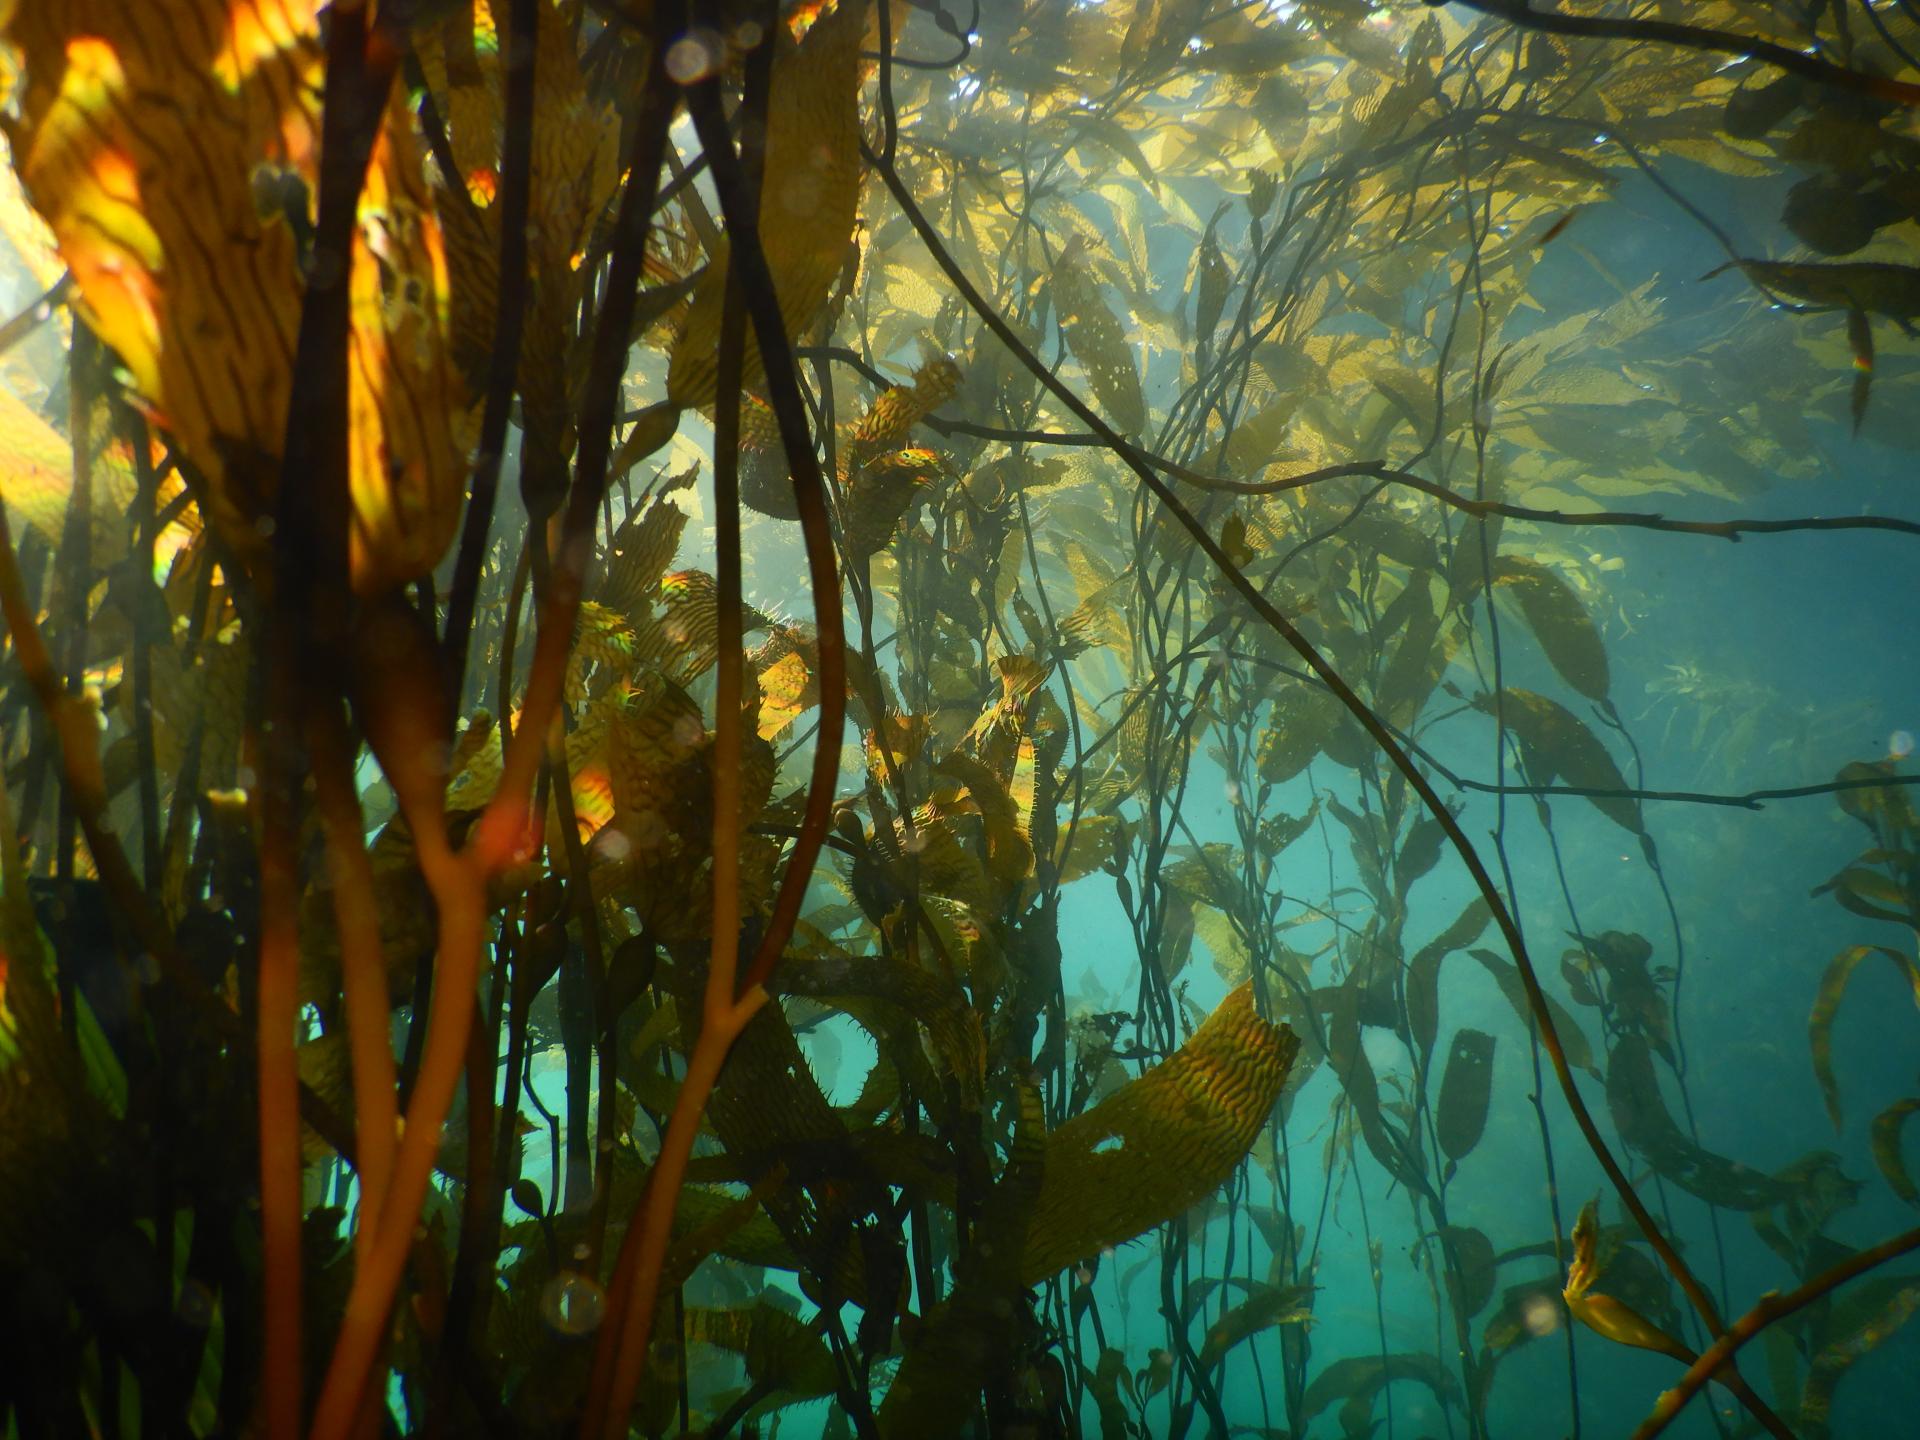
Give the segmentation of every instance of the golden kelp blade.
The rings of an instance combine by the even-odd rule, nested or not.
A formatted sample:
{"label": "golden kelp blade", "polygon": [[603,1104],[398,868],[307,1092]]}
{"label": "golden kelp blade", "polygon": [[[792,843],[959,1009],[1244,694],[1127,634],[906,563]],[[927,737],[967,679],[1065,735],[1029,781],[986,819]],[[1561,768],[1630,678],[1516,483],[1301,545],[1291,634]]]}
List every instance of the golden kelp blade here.
{"label": "golden kelp blade", "polygon": [[[802,42],[777,58],[771,87],[759,231],[788,335],[801,335],[821,308],[843,264],[857,211],[861,177],[857,102],[860,52],[868,8],[867,0],[841,0],[833,14],[814,23]],[[728,246],[723,238],[692,298],[685,324],[671,355],[667,389],[670,403],[683,408],[711,403],[715,397],[717,342],[728,267]],[[757,341],[748,330],[742,382],[750,385],[762,373]]]}
{"label": "golden kelp blade", "polygon": [[1583,1207],[1572,1233],[1573,1254],[1563,1295],[1571,1315],[1596,1333],[1614,1342],[1666,1354],[1689,1365],[1695,1357],[1687,1347],[1616,1297],[1590,1289],[1603,1267],[1598,1255],[1599,1233],[1597,1202],[1591,1200]]}
{"label": "golden kelp blade", "polygon": [[[206,478],[213,522],[229,545],[254,564],[267,552],[260,522],[270,510],[290,391],[302,293],[296,239],[278,200],[315,179],[321,61],[313,0],[162,0],[133,6],[110,0],[17,7],[5,33],[24,61],[15,159],[29,195],[50,226],[78,285],[80,311],[126,367],[150,412]],[[461,497],[461,463],[451,430],[452,391],[443,360],[445,265],[403,106],[394,102],[378,143],[350,262],[353,299],[354,576],[361,590],[375,589],[425,571],[452,534]]]}
{"label": "golden kelp blade", "polygon": [[446,354],[448,276],[445,254],[400,87],[394,86],[360,200],[351,283],[352,524],[349,547],[355,584],[363,593],[398,585],[430,571],[454,536],[464,495],[465,447],[456,440],[455,427],[466,402]]}
{"label": "golden kelp blade", "polygon": [[1051,275],[1054,302],[1068,347],[1085,368],[1089,381],[1102,406],[1120,432],[1137,435],[1145,426],[1146,407],[1136,367],[1123,325],[1105,301],[1098,282],[1076,250],[1071,247],[1054,266]]}
{"label": "golden kelp blade", "polygon": [[1092,1109],[1069,1120],[1048,1136],[1043,1184],[1027,1234],[1021,1283],[1032,1284],[1105,1247],[1120,1244],[1184,1211],[1215,1189],[1240,1161],[1269,1116],[1300,1045],[1289,1028],[1267,1022],[1255,1012],[1250,981],[1233,990],[1172,1058],[1114,1093]]}
{"label": "golden kelp blade", "polygon": [[911,428],[956,394],[962,377],[957,363],[941,356],[922,365],[914,373],[912,385],[893,385],[879,395],[854,431],[854,447],[861,459],[906,445]]}
{"label": "golden kelp blade", "polygon": [[[218,4],[124,6],[108,0],[81,0],[73,5],[20,6],[6,36],[21,51],[26,76],[14,159],[31,198],[50,225],[79,285],[85,316],[226,500],[220,443],[254,449],[282,423],[300,305],[293,233],[284,223],[257,216],[248,174],[259,163],[310,165],[318,137],[301,93],[318,84],[320,64],[310,4],[283,3],[244,36]],[[170,106],[142,104],[141,94],[168,95]],[[230,530],[238,509],[223,504]],[[196,244],[203,231],[222,244]]]}
{"label": "golden kelp blade", "polygon": [[1515,598],[1528,625],[1556,671],[1571,687],[1590,700],[1605,701],[1610,688],[1610,669],[1603,642],[1583,602],[1555,570],[1522,556],[1501,554],[1495,563],[1494,584]]}
{"label": "golden kelp blade", "polygon": [[[591,221],[611,197],[618,183],[620,125],[612,107],[589,93],[565,7],[543,0],[535,7],[537,20],[528,231],[530,287],[520,359],[522,396],[531,430],[557,436],[565,422],[569,323],[587,276],[575,270]],[[412,38],[427,88],[448,120],[448,140],[470,206],[451,196],[441,211],[454,260],[450,331],[453,357],[478,390],[492,346],[498,288],[500,140],[505,122],[499,30],[505,18],[483,0],[469,6],[440,7],[446,18],[414,27]]]}
{"label": "golden kelp blade", "polygon": [[1882,955],[1900,971],[1914,998],[1916,1006],[1920,1006],[1920,968],[1911,957],[1886,946],[1854,945],[1841,950],[1832,960],[1823,974],[1809,1017],[1809,1038],[1814,1070],[1836,1131],[1842,1128],[1842,1109],[1832,1053],[1832,1027],[1847,986],[1860,963],[1876,953]]}
{"label": "golden kelp blade", "polygon": [[1906,1120],[1915,1113],[1920,1113],[1920,1098],[1909,1097],[1893,1102],[1877,1115],[1870,1129],[1870,1145],[1874,1160],[1889,1185],[1900,1198],[1909,1204],[1920,1206],[1920,1190],[1905,1165],[1901,1150],[1901,1133]]}

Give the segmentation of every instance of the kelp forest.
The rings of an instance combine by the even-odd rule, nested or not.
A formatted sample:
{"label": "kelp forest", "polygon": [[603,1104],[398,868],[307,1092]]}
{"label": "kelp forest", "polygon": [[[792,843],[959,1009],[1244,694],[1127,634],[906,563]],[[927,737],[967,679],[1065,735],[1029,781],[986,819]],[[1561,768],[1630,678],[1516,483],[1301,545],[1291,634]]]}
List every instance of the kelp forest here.
{"label": "kelp forest", "polygon": [[0,0],[0,1438],[439,1437],[1139,1440],[1814,1440],[1920,1434],[1920,765],[1920,501],[1920,7],[1884,0]]}

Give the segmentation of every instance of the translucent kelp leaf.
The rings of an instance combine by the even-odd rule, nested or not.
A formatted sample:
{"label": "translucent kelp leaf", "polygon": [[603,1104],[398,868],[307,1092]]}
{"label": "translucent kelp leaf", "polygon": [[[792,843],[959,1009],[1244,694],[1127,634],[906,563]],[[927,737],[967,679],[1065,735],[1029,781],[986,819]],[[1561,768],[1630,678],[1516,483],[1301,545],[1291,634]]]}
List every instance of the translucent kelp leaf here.
{"label": "translucent kelp leaf", "polygon": [[1514,596],[1532,632],[1561,678],[1586,698],[1600,702],[1607,698],[1611,678],[1606,651],[1585,607],[1564,580],[1548,567],[1519,556],[1501,555],[1495,563],[1494,583]]}
{"label": "translucent kelp leaf", "polygon": [[1251,954],[1228,915],[1210,905],[1192,906],[1194,935],[1206,945],[1212,958],[1214,969],[1229,985],[1238,985],[1247,979],[1252,969]]}
{"label": "translucent kelp leaf", "polygon": [[1134,1390],[1123,1350],[1108,1347],[1100,1354],[1096,1369],[1089,1370],[1082,1366],[1083,1381],[1094,1398],[1100,1419],[1102,1435],[1125,1436],[1132,1433],[1132,1421],[1120,1395],[1121,1385],[1125,1382],[1130,1396]]}
{"label": "translucent kelp leaf", "polygon": [[[1584,956],[1606,976],[1606,997],[1617,1025],[1638,1029],[1658,1053],[1672,1062],[1671,1007],[1648,963],[1654,951],[1650,942],[1636,934],[1613,931],[1585,936],[1586,948]],[[1583,952],[1572,952],[1577,958]]]}
{"label": "translucent kelp leaf", "polygon": [[[858,97],[860,53],[868,9],[867,0],[841,0],[833,13],[817,21],[797,46],[790,46],[781,30],[768,105],[765,171],[758,228],[787,332],[797,338],[811,326],[843,267],[858,207],[861,173]],[[697,288],[669,362],[667,393],[671,404],[682,408],[710,404],[714,398],[719,327],[727,283],[729,247],[723,236]],[[763,373],[757,339],[748,327],[742,370],[743,384],[750,386]]]}
{"label": "translucent kelp leaf", "polygon": [[763,740],[773,740],[817,700],[818,686],[804,656],[798,650],[789,652],[759,669],[757,675],[761,696],[757,731]]}
{"label": "translucent kelp leaf", "polygon": [[1694,1353],[1620,1299],[1592,1288],[1606,1264],[1600,1252],[1601,1241],[1597,1201],[1590,1200],[1582,1209],[1572,1232],[1573,1251],[1562,1296],[1572,1315],[1597,1333],[1614,1342],[1666,1354],[1690,1365]]}
{"label": "translucent kelp leaf", "polygon": [[351,520],[350,554],[355,585],[364,592],[394,586],[430,571],[454,536],[465,494],[464,388],[449,363],[445,342],[448,278],[441,234],[428,190],[403,87],[393,86],[360,201],[349,281],[352,305],[349,375]]}
{"label": "translucent kelp leaf", "polygon": [[[315,177],[320,56],[314,6],[299,0],[240,7],[217,0],[171,0],[139,7],[97,2],[18,8],[8,28],[27,70],[16,155],[28,192],[51,226],[75,278],[87,321],[125,364],[138,391],[206,478],[212,521],[235,552],[256,563],[268,550],[261,528],[277,481],[301,302],[295,235],[281,205],[257,208],[255,173],[289,172],[310,185]],[[313,260],[347,267],[352,310],[349,387],[353,574],[358,589],[377,590],[424,573],[438,558],[459,520],[464,463],[452,432],[456,397],[441,338],[447,281],[441,242],[403,95],[395,88],[376,140],[349,256]]]}
{"label": "translucent kelp leaf", "polygon": [[1832,1053],[1832,1026],[1848,984],[1861,961],[1876,953],[1882,955],[1899,970],[1913,992],[1916,1005],[1920,1005],[1920,969],[1910,957],[1883,946],[1855,945],[1841,950],[1829,964],[1821,980],[1809,1018],[1809,1038],[1814,1068],[1835,1130],[1841,1129],[1842,1115],[1837,1079],[1834,1073]]}
{"label": "translucent kelp leaf", "polygon": [[1416,572],[1382,618],[1381,635],[1399,633],[1399,639],[1383,673],[1375,699],[1378,710],[1389,723],[1404,730],[1412,726],[1448,664],[1445,649],[1435,644],[1441,621],[1433,604],[1432,589],[1425,574]]}
{"label": "translucent kelp leaf", "polygon": [[569,658],[566,692],[570,704],[580,704],[586,697],[587,678],[591,670],[603,675],[616,673],[623,675],[632,671],[636,652],[636,637],[625,617],[610,608],[587,600],[580,607],[574,649]]}
{"label": "translucent kelp leaf", "polygon": [[855,429],[853,439],[862,454],[873,455],[900,447],[906,442],[911,428],[955,394],[962,378],[959,367],[950,359],[939,356],[916,369],[911,385],[892,385],[876,397],[868,412]]}
{"label": "translucent kelp leaf", "polygon": [[1906,893],[1899,883],[1886,874],[1863,865],[1855,865],[1842,871],[1810,892],[1814,897],[1829,892],[1842,907],[1865,918],[1886,921],[1910,927],[1916,922],[1908,906]]}
{"label": "translucent kelp leaf", "polygon": [[[0,165],[0,235],[17,256],[40,291],[50,290],[66,271],[53,231],[27,201],[19,177],[11,165]],[[0,83],[11,78],[0,72]]]}
{"label": "translucent kelp leaf", "polygon": [[1469,1226],[1454,1225],[1443,1228],[1439,1236],[1449,1248],[1458,1269],[1457,1285],[1451,1269],[1447,1275],[1449,1290],[1464,1313],[1470,1318],[1479,1314],[1491,1300],[1497,1271],[1497,1258],[1491,1241],[1483,1231]]}
{"label": "translucent kelp leaf", "polygon": [[[1552,996],[1547,994],[1545,1001],[1558,1033],[1569,1064],[1599,1076],[1591,1046],[1574,1015]],[[1533,1016],[1523,981],[1516,967],[1502,956],[1486,949],[1473,949],[1470,953],[1492,975],[1523,1025],[1531,1025]]]}
{"label": "translucent kelp leaf", "polygon": [[1700,1198],[1731,1209],[1750,1211],[1776,1204],[1791,1191],[1774,1177],[1705,1149],[1683,1133],[1673,1121],[1660,1090],[1649,1047],[1643,1037],[1630,1033],[1619,1038],[1610,1056],[1607,1077],[1609,1109],[1623,1140],[1642,1155],[1661,1173]]}
{"label": "translucent kelp leaf", "polygon": [[1312,1286],[1279,1286],[1242,1281],[1249,1292],[1249,1298],[1225,1312],[1208,1330],[1198,1356],[1201,1369],[1206,1370],[1241,1342],[1273,1326],[1285,1324],[1309,1324],[1312,1319]]}
{"label": "translucent kelp leaf", "polygon": [[939,461],[934,452],[921,448],[905,448],[871,458],[848,477],[844,539],[848,552],[855,557],[868,558],[890,544],[901,521],[939,473]]}
{"label": "translucent kelp leaf", "polygon": [[1868,827],[1885,846],[1897,845],[1902,837],[1913,833],[1920,825],[1904,787],[1866,783],[1895,776],[1896,764],[1891,760],[1871,763],[1851,762],[1840,769],[1835,779],[1850,786],[1837,792],[1836,800],[1842,810]]}
{"label": "translucent kelp leaf", "polygon": [[1737,266],[1756,285],[1790,298],[1837,309],[1857,309],[1905,322],[1920,317],[1920,267],[1881,262],[1785,262],[1739,259],[1709,271],[1705,279]]}
{"label": "translucent kelp leaf", "polygon": [[1269,857],[1276,857],[1312,829],[1319,815],[1320,802],[1317,795],[1304,812],[1297,817],[1275,812],[1262,821],[1258,835],[1258,843],[1261,853]]}
{"label": "translucent kelp leaf", "polygon": [[798,1259],[764,1211],[762,1202],[768,1189],[787,1178],[785,1167],[774,1165],[745,1196],[691,1184],[682,1189],[675,1211],[672,1244],[665,1263],[666,1285],[670,1288],[685,1280],[710,1255],[722,1255],[746,1265],[792,1270],[798,1267]]}
{"label": "translucent kelp leaf", "polygon": [[1435,1121],[1439,1147],[1454,1163],[1464,1158],[1477,1144],[1485,1128],[1490,1101],[1495,1037],[1480,1031],[1464,1028],[1454,1035],[1447,1064],[1443,1073]]}
{"label": "translucent kelp leaf", "polygon": [[1113,843],[1123,823],[1119,816],[1108,814],[1080,816],[1073,828],[1062,825],[1054,861],[1060,884],[1064,885],[1099,870],[1112,855]]}
{"label": "translucent kelp leaf", "polygon": [[654,591],[671,564],[688,520],[687,511],[661,497],[627,516],[611,537],[597,599],[612,609],[631,618]]}
{"label": "translucent kelp leaf", "polygon": [[1306,1388],[1298,1418],[1303,1425],[1336,1401],[1342,1401],[1341,1421],[1343,1434],[1368,1434],[1367,1420],[1380,1392],[1390,1383],[1409,1379],[1426,1385],[1444,1405],[1458,1404],[1461,1396],[1454,1374],[1435,1356],[1415,1353],[1353,1356],[1337,1360],[1320,1369]]}
{"label": "translucent kelp leaf", "polygon": [[718,632],[717,587],[713,575],[701,570],[680,570],[663,577],[658,585],[657,601],[659,613],[653,625],[638,627],[640,634],[636,660],[690,680],[708,670],[717,655]]}
{"label": "translucent kelp leaf", "polygon": [[[1630,788],[1603,744],[1579,718],[1553,700],[1522,688],[1510,687],[1504,692],[1503,718],[1519,741],[1533,782],[1550,785],[1557,778],[1566,785],[1582,789],[1623,792]],[[1586,797],[1595,807],[1625,829],[1637,835],[1644,834],[1638,799],[1622,794],[1599,794]],[[1474,707],[1490,715],[1496,713],[1494,697],[1482,693],[1473,700]]]}
{"label": "translucent kelp leaf", "polygon": [[1920,1307],[1920,1281],[1908,1276],[1874,1276],[1858,1282],[1837,1301],[1823,1328],[1824,1343],[1812,1358],[1802,1392],[1800,1416],[1803,1432],[1810,1437],[1826,1437],[1834,1390],[1854,1364],[1895,1334]]}
{"label": "translucent kelp leaf", "polygon": [[1224,459],[1230,471],[1245,478],[1255,478],[1271,464],[1284,457],[1283,450],[1297,406],[1297,396],[1284,393],[1256,412],[1237,422],[1227,442]]}
{"label": "translucent kelp leaf", "polygon": [[836,1386],[837,1370],[825,1340],[797,1316],[764,1300],[749,1307],[721,1310],[687,1309],[686,1334],[689,1341],[700,1341],[738,1354],[744,1362],[750,1381],[791,1402],[831,1394]]}
{"label": "translucent kelp leaf", "polygon": [[1423,1194],[1431,1193],[1420,1155],[1418,1132],[1390,1128],[1380,1099],[1378,1082],[1363,1039],[1359,1016],[1365,972],[1356,968],[1343,985],[1314,991],[1313,1000],[1326,1023],[1326,1058],[1354,1111],[1368,1150],[1387,1172],[1410,1189]]}
{"label": "translucent kelp leaf", "polygon": [[1429,872],[1438,862],[1446,847],[1445,829],[1436,818],[1425,816],[1410,828],[1395,860],[1394,877],[1396,892],[1404,899],[1414,882]]}
{"label": "translucent kelp leaf", "polygon": [[1101,292],[1099,282],[1081,257],[1077,246],[1068,246],[1052,269],[1052,296],[1067,345],[1085,369],[1092,388],[1115,428],[1127,435],[1137,435],[1144,429],[1146,418],[1145,404],[1135,363],[1123,327]]}
{"label": "translucent kelp leaf", "polygon": [[1228,203],[1224,202],[1210,222],[1196,255],[1195,268],[1197,275],[1195,322],[1195,334],[1203,340],[1211,337],[1218,324],[1232,280],[1232,273],[1224,259],[1216,235],[1217,224]]}
{"label": "translucent kelp leaf", "polygon": [[1691,1363],[1694,1355],[1692,1351],[1622,1301],[1604,1293],[1595,1292],[1567,1298],[1568,1308],[1575,1318],[1598,1334],[1616,1343],[1666,1354],[1684,1363]]}
{"label": "translucent kelp leaf", "polygon": [[1446,956],[1464,948],[1479,937],[1491,920],[1491,911],[1484,899],[1474,898],[1447,928],[1418,951],[1409,963],[1406,981],[1406,1002],[1413,1042],[1416,1046],[1423,1066],[1429,1062],[1437,1033],[1439,968]]}
{"label": "translucent kelp leaf", "polygon": [[1871,1126],[1871,1149],[1876,1164],[1896,1194],[1909,1204],[1920,1205],[1920,1191],[1904,1161],[1901,1145],[1903,1128],[1907,1120],[1920,1109],[1920,1098],[1904,1098],[1889,1105],[1877,1115]]}
{"label": "translucent kelp leaf", "polygon": [[1257,764],[1262,778],[1277,785],[1293,778],[1315,759],[1346,716],[1340,700],[1315,685],[1297,682],[1287,684],[1276,692],[1267,724],[1258,741]]}
{"label": "translucent kelp leaf", "polygon": [[[673,817],[667,813],[674,802],[673,773],[694,755],[707,738],[701,709],[682,689],[663,676],[648,675],[618,702],[611,729],[613,790],[618,810],[627,816],[655,815],[663,831]],[[645,837],[634,836],[635,843],[645,844]]]}
{"label": "translucent kelp leaf", "polygon": [[1137,0],[1122,40],[1120,59],[1123,73],[1132,71],[1158,60],[1162,60],[1186,44],[1197,16],[1193,0]]}
{"label": "translucent kelp leaf", "polygon": [[963,1106],[977,1107],[986,1080],[986,1044],[979,1016],[954,981],[922,969],[874,957],[836,954],[782,967],[776,979],[782,993],[803,994],[843,1008],[850,997],[882,1000],[926,1029],[934,1056],[959,1087]]}
{"label": "translucent kelp leaf", "polygon": [[1034,1284],[1082,1258],[1128,1240],[1187,1209],[1218,1186],[1243,1157],[1272,1110],[1300,1042],[1287,1027],[1270,1024],[1255,1013],[1251,983],[1233,990],[1173,1057],[1052,1132],[1047,1141],[1044,1177],[1027,1236],[1021,1283]]}

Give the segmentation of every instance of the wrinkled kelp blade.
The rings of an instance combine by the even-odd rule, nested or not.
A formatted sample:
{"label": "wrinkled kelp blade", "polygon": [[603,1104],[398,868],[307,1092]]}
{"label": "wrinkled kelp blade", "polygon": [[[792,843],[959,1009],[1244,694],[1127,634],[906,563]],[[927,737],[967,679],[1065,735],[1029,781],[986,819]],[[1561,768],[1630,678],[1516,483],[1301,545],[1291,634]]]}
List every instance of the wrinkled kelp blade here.
{"label": "wrinkled kelp blade", "polygon": [[1048,1135],[1045,1177],[1028,1231],[1021,1276],[1029,1285],[1109,1246],[1121,1244],[1192,1206],[1218,1186],[1244,1156],[1275,1104],[1300,1043],[1288,1029],[1265,1022],[1255,1011],[1250,982],[1231,992],[1174,1056]]}

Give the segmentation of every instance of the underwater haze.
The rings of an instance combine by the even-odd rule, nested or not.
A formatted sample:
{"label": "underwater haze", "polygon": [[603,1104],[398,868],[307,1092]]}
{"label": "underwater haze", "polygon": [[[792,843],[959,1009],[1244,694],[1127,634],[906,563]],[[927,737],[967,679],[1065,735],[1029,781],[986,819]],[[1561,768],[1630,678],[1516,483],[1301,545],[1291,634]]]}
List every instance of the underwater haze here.
{"label": "underwater haze", "polygon": [[1907,0],[1444,0],[0,0],[0,1440],[755,1437],[816,1440],[1879,1440],[1920,1430],[1920,85],[1920,9]]}

